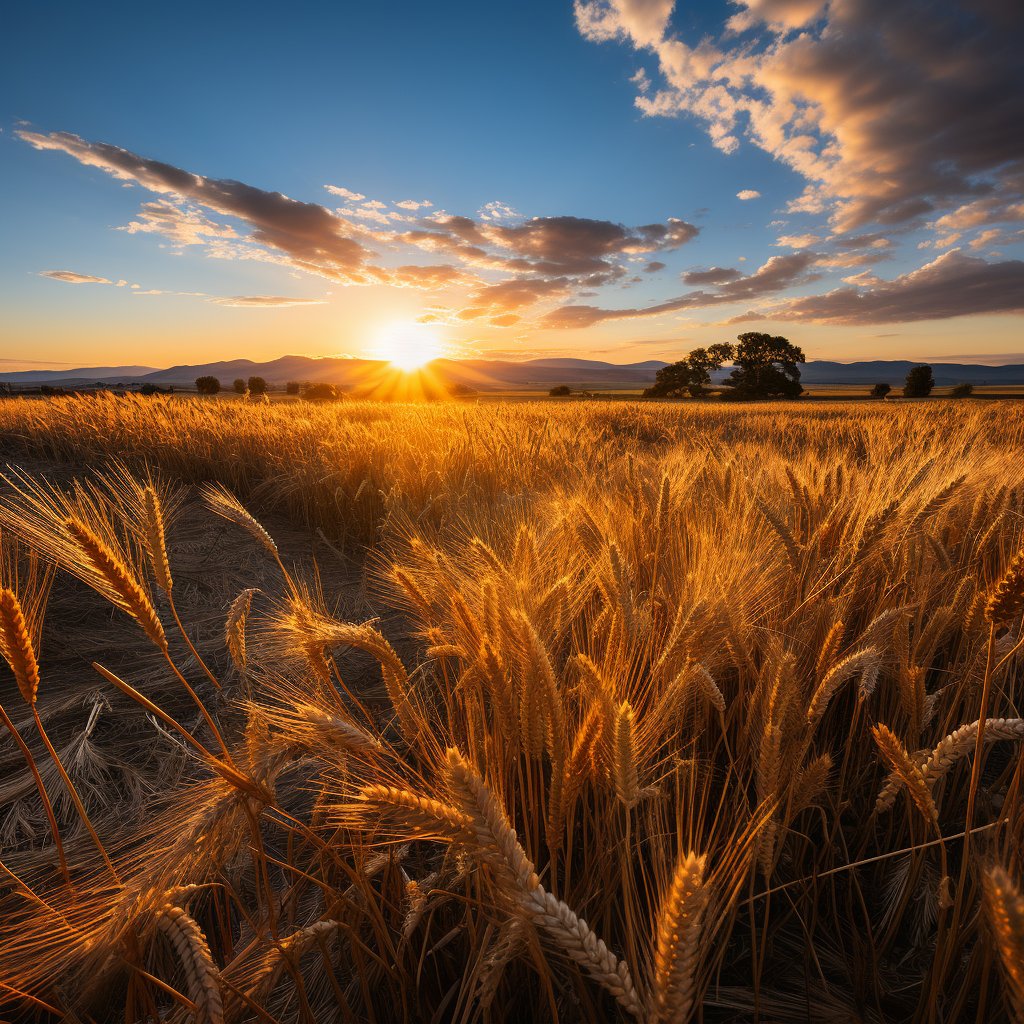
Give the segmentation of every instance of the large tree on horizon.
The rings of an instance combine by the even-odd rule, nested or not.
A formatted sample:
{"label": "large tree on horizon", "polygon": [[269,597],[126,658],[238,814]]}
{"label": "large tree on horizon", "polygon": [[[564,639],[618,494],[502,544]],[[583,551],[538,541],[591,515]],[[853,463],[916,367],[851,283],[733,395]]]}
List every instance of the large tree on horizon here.
{"label": "large tree on horizon", "polygon": [[798,364],[806,362],[803,351],[783,337],[760,332],[748,332],[738,336],[738,343],[734,349],[733,363],[736,367],[724,383],[726,389],[723,393],[724,399],[797,398],[802,394],[801,375]]}

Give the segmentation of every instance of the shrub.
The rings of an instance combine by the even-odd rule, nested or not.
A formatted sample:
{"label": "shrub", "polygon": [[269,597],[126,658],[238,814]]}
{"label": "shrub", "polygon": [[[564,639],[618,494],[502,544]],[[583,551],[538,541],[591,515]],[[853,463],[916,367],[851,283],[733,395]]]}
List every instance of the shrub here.
{"label": "shrub", "polygon": [[571,388],[567,385],[562,384],[551,388],[548,393],[550,397],[565,397],[572,394]]}
{"label": "shrub", "polygon": [[221,385],[218,377],[206,375],[198,377],[195,382],[196,388],[199,394],[208,395],[213,395],[219,393],[221,389]]}
{"label": "shrub", "polygon": [[313,401],[334,401],[338,400],[340,396],[334,385],[327,383],[319,383],[308,386],[303,395],[306,400]]}
{"label": "shrub", "polygon": [[252,376],[248,378],[248,389],[251,395],[261,395],[266,393],[268,389],[268,385],[264,378],[257,376]]}
{"label": "shrub", "polygon": [[960,383],[952,388],[950,392],[950,397],[957,398],[961,398],[970,397],[973,393],[973,385],[969,383]]}
{"label": "shrub", "polygon": [[874,398],[884,398],[891,392],[891,386],[886,383],[876,383],[872,388],[870,394]]}
{"label": "shrub", "polygon": [[298,395],[300,392],[300,382],[296,381],[290,381],[286,383],[286,394],[291,395]]}
{"label": "shrub", "polygon": [[240,378],[234,380],[232,387],[235,393],[240,394],[244,394],[246,390],[246,381]]}
{"label": "shrub", "polygon": [[144,383],[140,389],[140,394],[148,396],[156,394],[160,394],[165,392],[158,385],[151,383]]}

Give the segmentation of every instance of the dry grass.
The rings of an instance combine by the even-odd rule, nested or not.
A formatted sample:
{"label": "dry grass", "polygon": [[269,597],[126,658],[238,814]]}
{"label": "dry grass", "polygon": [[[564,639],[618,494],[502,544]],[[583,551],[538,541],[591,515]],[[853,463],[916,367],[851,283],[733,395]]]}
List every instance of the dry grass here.
{"label": "dry grass", "polygon": [[[134,399],[0,401],[5,459],[106,467],[60,487],[10,468],[0,502],[0,653],[12,671],[0,679],[5,762],[25,780],[0,789],[5,847],[0,863],[0,1005],[7,1014],[71,1020],[322,1021],[594,1021],[985,1021],[1020,1013],[1022,791],[1020,773],[1024,414],[1015,405],[779,406],[349,404],[328,409]],[[174,522],[191,488],[268,562],[269,575],[232,586],[215,629],[183,621]],[[260,522],[265,512],[284,513],[364,569],[373,603],[402,612],[400,622],[346,621],[317,566],[293,562]],[[119,631],[87,680],[63,677],[43,620],[51,565],[59,566],[54,595],[107,604],[134,632]],[[154,764],[93,733],[99,702],[76,733],[51,743],[43,721],[83,685],[147,731]]]}

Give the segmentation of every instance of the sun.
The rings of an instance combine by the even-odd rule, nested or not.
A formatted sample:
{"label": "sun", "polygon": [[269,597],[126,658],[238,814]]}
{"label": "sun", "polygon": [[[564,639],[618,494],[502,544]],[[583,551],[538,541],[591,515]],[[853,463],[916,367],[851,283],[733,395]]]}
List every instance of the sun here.
{"label": "sun", "polygon": [[395,367],[405,372],[414,372],[441,355],[440,343],[428,325],[411,323],[398,323],[389,325],[382,329],[373,347],[375,355],[386,360]]}

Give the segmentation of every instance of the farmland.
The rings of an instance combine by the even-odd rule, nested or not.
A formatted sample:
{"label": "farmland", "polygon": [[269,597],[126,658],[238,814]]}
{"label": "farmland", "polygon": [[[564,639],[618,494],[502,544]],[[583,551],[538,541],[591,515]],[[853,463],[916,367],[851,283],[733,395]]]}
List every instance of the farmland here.
{"label": "farmland", "polygon": [[745,403],[520,401],[326,404],[102,396],[0,401],[1,654],[0,954],[3,1012],[46,1020],[495,1021],[943,1021],[1007,1019],[1024,1009],[1020,672],[1024,599],[1024,409],[1004,401]]}

